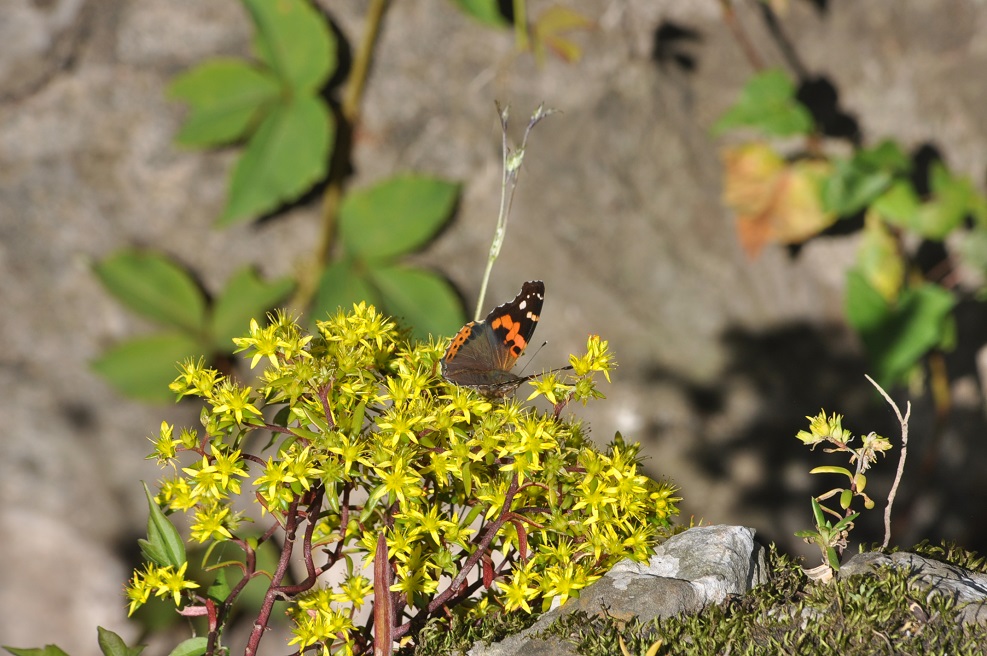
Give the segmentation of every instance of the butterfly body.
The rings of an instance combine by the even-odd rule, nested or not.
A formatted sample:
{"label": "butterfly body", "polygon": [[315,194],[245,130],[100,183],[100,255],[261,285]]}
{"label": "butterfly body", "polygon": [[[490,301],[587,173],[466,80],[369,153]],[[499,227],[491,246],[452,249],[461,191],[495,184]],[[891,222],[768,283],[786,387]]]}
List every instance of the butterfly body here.
{"label": "butterfly body", "polygon": [[530,281],[523,284],[521,291],[511,302],[496,307],[481,321],[474,321],[465,325],[452,340],[441,362],[441,371],[444,378],[455,384],[475,389],[486,397],[502,398],[510,394],[523,382],[533,376],[519,377],[510,371],[528,344],[538,322],[544,299],[544,283],[540,281]]}

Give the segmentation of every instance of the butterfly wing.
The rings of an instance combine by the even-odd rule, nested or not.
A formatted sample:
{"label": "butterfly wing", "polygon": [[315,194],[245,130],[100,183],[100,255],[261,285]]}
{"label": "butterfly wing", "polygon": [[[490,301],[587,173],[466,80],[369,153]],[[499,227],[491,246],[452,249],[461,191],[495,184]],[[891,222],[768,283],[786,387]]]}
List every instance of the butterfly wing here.
{"label": "butterfly wing", "polygon": [[520,293],[511,301],[493,309],[484,320],[471,322],[462,328],[451,342],[442,360],[442,374],[448,380],[457,384],[478,388],[505,385],[520,379],[509,371],[524,350],[537,324],[544,299],[544,284],[540,281],[525,282]]}

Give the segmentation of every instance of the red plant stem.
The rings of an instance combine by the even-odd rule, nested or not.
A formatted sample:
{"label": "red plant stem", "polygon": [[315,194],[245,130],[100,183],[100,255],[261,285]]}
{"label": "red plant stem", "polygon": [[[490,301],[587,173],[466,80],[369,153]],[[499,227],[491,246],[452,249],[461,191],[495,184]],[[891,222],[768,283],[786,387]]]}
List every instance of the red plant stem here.
{"label": "red plant stem", "polygon": [[501,512],[497,519],[487,524],[482,530],[482,535],[473,553],[467,559],[460,571],[447,588],[430,602],[423,613],[395,628],[391,635],[394,640],[400,638],[409,632],[414,624],[422,622],[434,613],[456,595],[470,573],[480,560],[489,550],[491,544],[501,528],[511,515],[510,509],[513,499],[519,489],[517,473],[515,473],[507,490]]}
{"label": "red plant stem", "polygon": [[315,487],[315,498],[307,514],[309,521],[303,539],[303,554],[308,576],[302,583],[292,586],[282,586],[281,582],[287,573],[291,560],[300,514],[298,510],[299,496],[292,500],[285,518],[285,539],[278,565],[266,594],[259,614],[255,622],[245,650],[245,656],[253,656],[258,653],[259,644],[267,627],[275,602],[279,599],[311,588],[315,584],[316,576],[311,550],[311,540],[315,524],[314,519],[318,516],[322,498],[322,490]]}

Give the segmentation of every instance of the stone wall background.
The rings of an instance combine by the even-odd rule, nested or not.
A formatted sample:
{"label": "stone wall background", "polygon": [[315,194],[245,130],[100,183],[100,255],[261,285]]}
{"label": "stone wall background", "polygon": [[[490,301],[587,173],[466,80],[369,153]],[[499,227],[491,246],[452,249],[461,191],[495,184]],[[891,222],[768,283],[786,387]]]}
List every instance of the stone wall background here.
{"label": "stone wall background", "polygon": [[[753,526],[761,537],[800,550],[792,531],[808,526],[813,464],[793,435],[820,406],[847,414],[849,429],[898,436],[890,412],[873,399],[856,342],[842,324],[842,280],[857,243],[853,234],[817,238],[796,253],[771,247],[752,263],[738,249],[731,217],[720,203],[721,169],[711,127],[752,73],[713,0],[575,0],[564,3],[596,19],[597,28],[579,37],[586,56],[576,65],[549,58],[543,66],[515,52],[511,34],[481,27],[441,0],[394,2],[382,33],[356,142],[354,187],[409,169],[464,181],[464,194],[457,220],[419,259],[454,279],[467,299],[475,299],[498,203],[500,162],[494,99],[511,103],[520,118],[542,101],[563,112],[540,125],[532,136],[508,237],[490,289],[491,304],[511,298],[523,280],[542,278],[548,295],[537,338],[548,340],[535,366],[555,364],[596,332],[609,339],[621,363],[607,401],[572,411],[588,420],[602,444],[617,430],[644,444],[651,476],[668,475],[683,487],[685,517]],[[309,244],[316,233],[317,201],[296,207],[274,220],[220,231],[211,227],[223,204],[226,174],[235,153],[183,151],[171,143],[184,111],[162,97],[166,83],[177,73],[215,55],[247,56],[251,29],[241,6],[232,0],[3,0],[0,10],[0,396],[4,418],[0,450],[0,644],[29,647],[54,642],[76,656],[96,654],[96,624],[133,636],[120,592],[147,516],[138,480],[155,480],[158,471],[143,459],[160,420],[192,424],[198,413],[189,406],[148,407],[123,400],[90,372],[86,364],[114,342],[150,329],[104,294],[89,266],[126,245],[153,246],[193,266],[207,288],[216,289],[243,263],[254,262],[267,277],[291,273],[298,244]],[[869,144],[888,136],[913,149],[932,145],[951,166],[983,186],[987,154],[987,3],[975,0],[793,1],[775,33],[754,3],[737,3],[738,17],[768,65],[786,66],[786,42],[809,73],[827,79]],[[960,311],[963,350],[950,359],[956,407],[936,448],[928,399],[913,398],[912,456],[901,494],[895,542],[944,537],[985,550],[984,413],[972,353],[984,340],[984,311],[967,305]],[[363,0],[319,1],[351,44],[361,37]],[[695,69],[655,60],[655,37],[664,26],[692,35],[680,44]],[[861,537],[880,539],[880,512],[860,525]],[[877,476],[871,484],[878,500],[890,481]]]}

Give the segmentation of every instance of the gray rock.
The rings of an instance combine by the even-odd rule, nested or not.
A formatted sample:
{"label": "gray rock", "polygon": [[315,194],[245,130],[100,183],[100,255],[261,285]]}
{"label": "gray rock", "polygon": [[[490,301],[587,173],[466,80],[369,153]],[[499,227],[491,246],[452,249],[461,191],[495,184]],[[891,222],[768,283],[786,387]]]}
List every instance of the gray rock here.
{"label": "gray rock", "polygon": [[642,621],[649,621],[657,617],[668,617],[685,612],[697,612],[709,605],[721,602],[731,595],[744,595],[753,587],[766,581],[765,549],[753,541],[754,529],[732,526],[709,526],[693,528],[673,537],[659,547],[648,563],[638,563],[628,560],[618,563],[603,578],[583,590],[579,598],[545,614],[530,628],[495,644],[474,646],[469,652],[469,656],[503,656],[571,653],[568,644],[552,639],[532,638],[561,616],[580,610],[595,615],[605,608],[609,615],[619,620],[627,620],[636,617]]}
{"label": "gray rock", "polygon": [[951,597],[958,606],[958,620],[964,623],[987,623],[987,574],[976,573],[958,566],[932,560],[916,554],[905,552],[887,554],[869,552],[856,555],[840,568],[839,577],[842,578],[870,572],[881,566],[888,566],[907,569],[912,575],[912,584],[917,587],[928,589],[928,596],[940,595]]}

